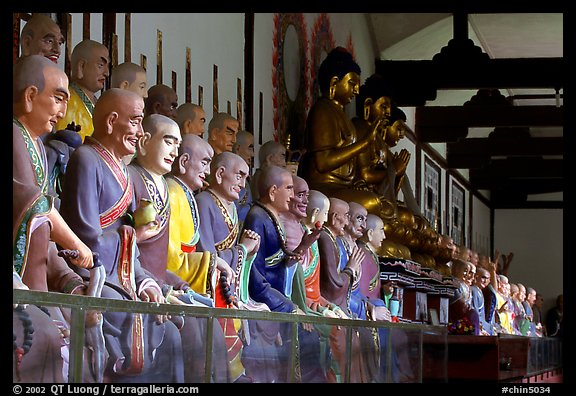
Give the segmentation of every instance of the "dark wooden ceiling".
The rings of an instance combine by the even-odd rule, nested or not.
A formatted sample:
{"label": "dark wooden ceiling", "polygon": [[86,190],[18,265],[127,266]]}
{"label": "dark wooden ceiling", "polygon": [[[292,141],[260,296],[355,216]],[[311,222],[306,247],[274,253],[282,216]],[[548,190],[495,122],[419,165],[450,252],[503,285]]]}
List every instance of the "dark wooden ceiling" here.
{"label": "dark wooden ceiling", "polygon": [[[544,206],[563,207],[564,176],[563,167],[564,142],[563,133],[564,118],[563,93],[565,82],[565,67],[562,49],[562,29],[558,30],[558,14],[542,16],[522,14],[499,14],[472,16],[466,13],[456,13],[451,16],[444,14],[426,14],[422,20],[415,14],[390,14],[388,21],[385,13],[367,17],[372,23],[375,45],[382,56],[376,60],[375,73],[395,77],[389,80],[399,106],[416,106],[415,134],[418,144],[446,143],[446,165],[451,169],[467,171],[472,192],[484,192],[493,208],[510,208],[543,207],[538,198],[540,194],[557,193]],[[452,24],[452,36],[432,56],[417,58],[418,45],[431,47],[435,28],[429,25],[446,19]],[[418,32],[395,29],[394,34],[385,34],[392,20],[410,24],[410,18],[414,18],[417,29],[429,29],[418,42]],[[470,92],[469,99],[445,105],[449,92]],[[538,40],[528,37],[524,25],[533,27],[530,34],[538,35]],[[469,26],[474,28],[475,41],[470,38]],[[440,92],[445,103],[436,104]],[[390,36],[404,41],[391,42]],[[514,34],[516,22],[520,33]],[[401,45],[408,40],[413,40],[410,44]]]}

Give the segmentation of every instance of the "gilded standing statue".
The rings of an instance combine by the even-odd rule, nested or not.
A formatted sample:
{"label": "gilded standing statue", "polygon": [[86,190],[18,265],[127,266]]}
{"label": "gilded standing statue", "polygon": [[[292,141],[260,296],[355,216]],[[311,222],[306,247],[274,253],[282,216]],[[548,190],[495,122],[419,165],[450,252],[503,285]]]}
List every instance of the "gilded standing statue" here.
{"label": "gilded standing statue", "polygon": [[330,52],[320,66],[318,76],[321,96],[311,109],[308,115],[305,133],[307,151],[300,169],[301,176],[308,181],[310,188],[320,190],[328,196],[360,203],[371,213],[387,218],[394,214],[394,204],[375,192],[356,185],[359,154],[370,148],[378,134],[382,135],[386,123],[384,115],[373,122],[365,135],[359,137],[353,124],[344,111],[344,107],[359,93],[361,68],[354,60],[351,54],[341,47],[337,47]]}

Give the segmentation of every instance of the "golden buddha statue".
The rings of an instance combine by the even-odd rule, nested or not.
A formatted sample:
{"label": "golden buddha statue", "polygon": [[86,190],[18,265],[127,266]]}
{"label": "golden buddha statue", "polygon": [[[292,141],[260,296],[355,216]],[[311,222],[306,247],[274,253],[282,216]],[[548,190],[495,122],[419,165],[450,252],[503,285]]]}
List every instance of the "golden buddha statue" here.
{"label": "golden buddha statue", "polygon": [[434,256],[435,262],[435,267],[438,271],[444,275],[449,276],[451,275],[449,263],[452,260],[456,258],[457,252],[457,247],[454,243],[452,238],[446,235],[439,235],[438,242],[438,252],[436,256]]}
{"label": "golden buddha statue", "polygon": [[319,190],[328,196],[362,204],[371,213],[378,215],[384,219],[393,217],[393,207],[382,197],[369,189],[361,187],[355,189],[355,183],[359,181],[357,174],[357,159],[359,154],[369,149],[378,134],[382,135],[385,124],[385,117],[380,117],[371,124],[367,132],[359,137],[355,127],[344,111],[344,107],[359,93],[361,69],[348,51],[341,47],[337,47],[330,52],[320,66],[318,76],[321,96],[308,113],[305,133],[306,153],[299,168],[300,176],[306,179],[311,189]]}

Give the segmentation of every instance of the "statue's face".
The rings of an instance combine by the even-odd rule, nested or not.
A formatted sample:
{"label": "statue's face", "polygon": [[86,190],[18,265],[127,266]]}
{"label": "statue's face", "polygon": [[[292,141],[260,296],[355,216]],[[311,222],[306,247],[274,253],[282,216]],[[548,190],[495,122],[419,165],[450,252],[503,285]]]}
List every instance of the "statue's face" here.
{"label": "statue's face", "polygon": [[285,149],[281,149],[271,155],[269,155],[267,159],[268,163],[268,165],[272,165],[277,166],[284,168],[286,167],[286,153]]}
{"label": "statue's face", "polygon": [[213,150],[209,144],[202,144],[190,148],[191,153],[189,159],[185,165],[185,173],[179,176],[193,191],[197,190],[202,186],[205,179],[210,173],[210,166],[213,156]]}
{"label": "statue's face", "polygon": [[350,215],[350,220],[345,230],[355,239],[361,238],[366,228],[367,210],[361,206],[355,205],[351,206]]}
{"label": "statue's face", "polygon": [[61,47],[64,42],[64,37],[58,25],[47,18],[43,18],[41,22],[37,24],[34,29],[34,38],[28,37],[24,39],[29,41],[26,43],[23,51],[23,55],[41,55],[48,58],[55,63],[57,63],[61,54]]}
{"label": "statue's face", "polygon": [[112,123],[112,134],[114,138],[114,147],[111,147],[119,159],[128,155],[133,155],[136,151],[138,141],[143,135],[142,123],[144,110],[144,102],[143,98],[134,96],[119,103],[118,118]]}
{"label": "statue's face", "polygon": [[405,137],[406,133],[406,126],[403,120],[396,120],[392,125],[388,127],[388,130],[386,136],[386,143],[391,147],[395,147],[400,140]]}
{"label": "statue's face", "polygon": [[389,120],[391,114],[392,104],[391,98],[385,96],[379,98],[371,104],[370,109],[370,121],[372,122],[378,119],[383,118]]}
{"label": "statue's face", "polygon": [[382,222],[381,220],[376,222],[376,226],[374,228],[372,232],[372,239],[370,240],[370,244],[376,248],[378,248],[381,246],[382,242],[385,238],[385,233],[383,221]]}
{"label": "statue's face", "polygon": [[342,205],[335,205],[332,211],[329,216],[330,220],[329,226],[333,233],[337,236],[343,236],[346,231],[346,227],[349,223],[350,219],[349,206],[346,204]]}
{"label": "statue's face", "polygon": [[336,82],[335,86],[334,95],[334,99],[343,105],[350,103],[353,98],[359,93],[360,85],[360,76],[354,72],[350,72]]}
{"label": "statue's face", "polygon": [[520,301],[524,301],[526,299],[527,295],[526,294],[526,290],[524,286],[518,288],[519,290],[518,298]]}
{"label": "statue's face", "polygon": [[245,186],[246,179],[249,171],[248,165],[239,157],[238,160],[233,162],[228,167],[223,169],[221,182],[214,185],[214,189],[217,189],[219,193],[222,197],[230,202],[239,199],[239,193]]}
{"label": "statue's face", "polygon": [[203,138],[205,129],[206,117],[205,111],[201,108],[194,108],[193,111],[195,114],[194,120],[190,124],[190,133],[194,134]]}
{"label": "statue's face", "polygon": [[166,92],[163,98],[164,100],[160,101],[160,106],[157,111],[158,113],[166,116],[174,120],[177,118],[178,98],[177,94],[172,90],[168,90],[170,91]]}
{"label": "statue's face", "polygon": [[329,208],[330,206],[330,202],[328,198],[325,198],[323,204],[321,208],[317,208],[319,209],[314,222],[318,222],[322,226],[325,224],[328,219]]}
{"label": "statue's face", "polygon": [[466,265],[462,265],[457,268],[455,268],[453,275],[456,278],[462,281],[465,281],[467,277],[468,273],[468,266]]}
{"label": "statue's face", "polygon": [[289,203],[290,212],[300,218],[305,218],[308,204],[309,190],[307,183],[302,179],[296,179],[293,188],[294,194]]}
{"label": "statue's face", "polygon": [[474,281],[474,279],[476,275],[476,266],[470,263],[469,262],[469,267],[467,277],[467,281],[469,285],[472,285]]}
{"label": "statue's face", "polygon": [[251,165],[254,154],[254,139],[253,135],[246,135],[242,144],[238,144],[236,149],[236,153],[245,160],[248,165]]}
{"label": "statue's face", "polygon": [[29,132],[37,136],[52,131],[57,122],[65,116],[69,97],[68,84],[68,78],[66,74],[56,67],[48,67],[43,70],[45,82],[44,90],[36,95],[33,100],[33,111],[27,116],[27,120]]}
{"label": "statue's face", "polygon": [[132,91],[141,96],[144,98],[148,97],[147,75],[143,72],[137,72],[134,81],[128,86],[128,90]]}
{"label": "statue's face", "polygon": [[80,79],[81,85],[91,92],[95,93],[103,89],[105,85],[106,80],[110,73],[109,70],[110,58],[108,49],[104,46],[97,46],[86,60],[82,69],[82,75]]}
{"label": "statue's face", "polygon": [[215,153],[219,153],[227,151],[232,152],[234,144],[236,141],[236,136],[238,132],[239,127],[239,123],[237,120],[229,119],[223,122],[223,127],[213,129],[211,133],[212,137],[210,140],[210,142],[214,148]]}
{"label": "statue's face", "polygon": [[163,175],[170,172],[173,163],[178,154],[178,148],[181,142],[181,138],[179,126],[172,124],[162,124],[159,126],[160,130],[156,131],[144,144],[144,150],[138,154],[138,160],[143,167],[149,171],[159,175]]}
{"label": "statue's face", "polygon": [[[290,210],[291,199],[294,197],[294,188],[292,176],[290,172],[286,171],[282,173],[281,178],[281,182],[276,191],[273,202],[271,204],[279,213],[291,211]],[[304,208],[304,216],[306,210]]]}
{"label": "statue's face", "polygon": [[490,273],[486,270],[482,268],[479,267],[477,270],[476,277],[476,284],[482,289],[484,289],[490,282]]}

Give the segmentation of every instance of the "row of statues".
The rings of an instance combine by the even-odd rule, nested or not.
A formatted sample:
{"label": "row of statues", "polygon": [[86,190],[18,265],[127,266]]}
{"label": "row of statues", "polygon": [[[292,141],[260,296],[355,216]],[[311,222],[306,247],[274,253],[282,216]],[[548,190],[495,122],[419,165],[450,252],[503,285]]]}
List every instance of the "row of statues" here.
{"label": "row of statues", "polygon": [[[67,76],[42,47],[23,51],[13,70],[13,154],[14,216],[14,287],[88,295],[125,300],[385,321],[391,321],[388,302],[391,292],[385,293],[379,278],[378,257],[386,255],[407,258],[418,251],[433,266],[439,256],[438,234],[395,197],[407,182],[404,174],[410,157],[406,151],[394,154],[390,150],[402,136],[405,120],[378,76],[373,76],[360,88],[360,69],[347,51],[336,47],[321,65],[319,79],[323,95],[310,111],[306,132],[308,150],[296,176],[286,168],[286,149],[278,142],[267,143],[259,149],[260,168],[252,175],[253,135],[240,130],[239,121],[225,113],[217,113],[208,124],[208,139],[203,139],[206,115],[200,106],[179,105],[175,90],[162,84],[147,88],[145,71],[135,64],[122,64],[111,69],[107,47],[85,39],[72,50],[72,75]],[[390,338],[387,329],[355,328],[352,340],[352,370],[346,379],[347,332],[342,327],[299,324],[295,330],[283,322],[222,319],[213,328],[212,366],[205,368],[207,321],[190,316],[151,315],[106,311],[87,314],[85,382],[201,382],[279,382],[288,381],[287,359],[295,338],[299,344],[297,379],[303,382],[379,382],[386,376]],[[17,380],[39,382],[63,382],[65,370],[63,338],[48,325],[41,333],[56,343],[48,355],[37,342],[20,356],[14,368]],[[400,347],[392,355],[394,377],[412,378],[409,359]],[[347,120],[342,109],[359,92],[365,97],[359,119]],[[65,334],[71,323],[66,311],[53,307],[49,318],[60,323],[59,331]],[[26,24],[41,42],[46,36],[33,26],[52,26],[40,13]],[[27,307],[37,328],[48,321],[42,311]],[[50,378],[37,378],[38,366],[55,366]],[[15,351],[26,331],[15,326]],[[111,73],[113,86],[96,96]],[[386,235],[396,236],[395,245],[384,245]],[[38,353],[43,359],[23,358],[30,350]],[[407,341],[400,336],[391,341],[397,348]],[[66,145],[49,145],[54,140]]]}

